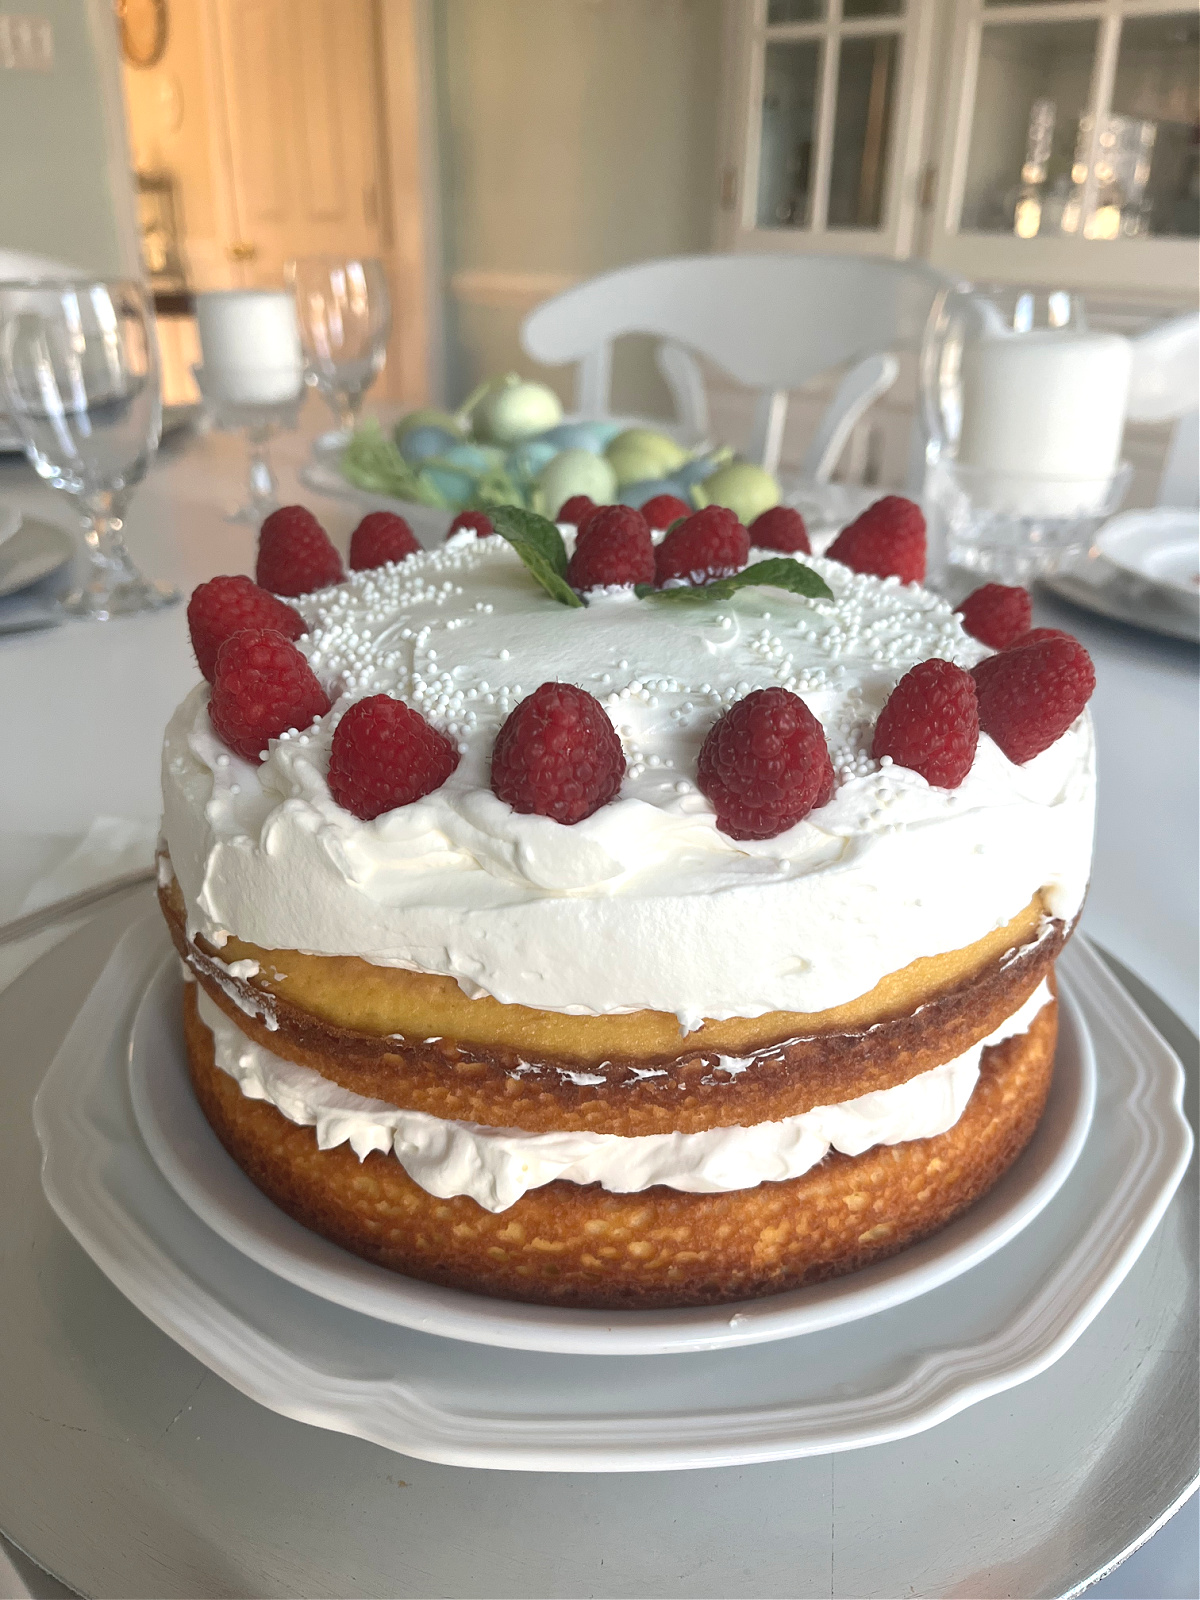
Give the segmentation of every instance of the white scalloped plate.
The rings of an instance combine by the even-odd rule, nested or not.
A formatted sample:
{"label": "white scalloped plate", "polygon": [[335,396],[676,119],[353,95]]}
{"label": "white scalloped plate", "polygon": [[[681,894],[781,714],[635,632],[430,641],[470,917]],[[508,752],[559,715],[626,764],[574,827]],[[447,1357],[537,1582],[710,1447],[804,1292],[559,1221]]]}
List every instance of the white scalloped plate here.
{"label": "white scalloped plate", "polygon": [[825,1453],[906,1437],[1037,1374],[1066,1351],[1105,1304],[1151,1236],[1186,1166],[1192,1138],[1181,1111],[1182,1073],[1176,1057],[1078,937],[1059,964],[1097,1046],[1098,1092],[1092,1128],[1074,1169],[1037,1221],[984,1264],[908,1303],[844,1326],[746,1349],[604,1359],[474,1347],[381,1322],[307,1293],[252,1262],[200,1221],[160,1175],[135,1126],[126,1073],[127,1044],[141,993],[161,958],[161,933],[149,919],[130,929],[86,1002],[38,1093],[33,1116],[43,1150],[43,1187],[55,1211],[100,1268],[155,1324],[242,1392],[284,1415],[357,1436],[426,1460],[502,1469],[619,1471],[729,1465]]}
{"label": "white scalloped plate", "polygon": [[841,1325],[908,1301],[967,1271],[998,1250],[1036,1217],[1062,1185],[1083,1147],[1095,1102],[1095,1060],[1086,1031],[1070,999],[1064,1000],[1062,1034],[1050,1101],[1029,1149],[988,1195],[945,1230],[888,1260],[841,1279],[761,1299],[710,1308],[612,1313],[517,1304],[419,1282],[364,1261],[301,1226],[267,1199],[224,1150],[200,1110],[189,1083],[180,1025],[180,977],[173,951],[147,985],[133,1025],[129,1057],[130,1092],[138,1127],[160,1171],[191,1210],[234,1247],[283,1279],[328,1300],[387,1322],[474,1343],[560,1354],[655,1355],[756,1344]]}

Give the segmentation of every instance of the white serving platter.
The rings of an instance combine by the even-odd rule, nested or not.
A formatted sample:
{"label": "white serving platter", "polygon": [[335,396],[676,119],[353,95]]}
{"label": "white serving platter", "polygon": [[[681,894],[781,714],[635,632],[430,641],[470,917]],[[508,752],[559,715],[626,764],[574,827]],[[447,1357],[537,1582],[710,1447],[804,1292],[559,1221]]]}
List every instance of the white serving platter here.
{"label": "white serving platter", "polygon": [[278,1209],[244,1174],[214,1136],[191,1091],[180,1025],[181,976],[172,950],[149,981],[137,1011],[129,1047],[129,1087],[137,1126],[159,1170],[192,1211],[235,1248],[282,1279],[327,1300],[385,1322],[471,1343],[560,1354],[655,1355],[731,1348],[816,1332],[867,1317],[928,1292],[984,1261],[1034,1220],[1061,1187],[1083,1147],[1095,1103],[1095,1058],[1078,1008],[1069,998],[1063,1005],[1062,1037],[1050,1103],[1032,1143],[1018,1163],[979,1204],[938,1234],[889,1260],[844,1278],[762,1299],[709,1308],[611,1313],[517,1304],[418,1282],[362,1260],[308,1230]]}
{"label": "white serving platter", "polygon": [[1200,606],[1200,510],[1163,507],[1149,510],[1135,510],[1113,517],[1097,534],[1095,544],[1101,554],[1121,569],[1146,582],[1162,586],[1196,606]]}
{"label": "white serving platter", "polygon": [[187,1207],[158,1171],[137,1129],[128,1090],[128,1052],[137,1001],[162,960],[162,936],[152,916],[134,925],[116,948],[50,1068],[35,1102],[35,1124],[43,1149],[43,1188],[52,1206],[94,1262],[143,1313],[219,1376],[273,1411],[431,1461],[468,1466],[548,1471],[617,1472],[724,1466],[823,1454],[906,1438],[1045,1370],[1079,1338],[1135,1263],[1171,1200],[1193,1143],[1181,1110],[1182,1072],[1177,1059],[1081,939],[1066,952],[1059,969],[1097,1046],[1098,1095],[1091,1129],[1075,1167],[1038,1219],[989,1260],[919,1298],[850,1324],[755,1347],[644,1357],[557,1355],[474,1346],[397,1327],[330,1303],[281,1279],[226,1243]]}

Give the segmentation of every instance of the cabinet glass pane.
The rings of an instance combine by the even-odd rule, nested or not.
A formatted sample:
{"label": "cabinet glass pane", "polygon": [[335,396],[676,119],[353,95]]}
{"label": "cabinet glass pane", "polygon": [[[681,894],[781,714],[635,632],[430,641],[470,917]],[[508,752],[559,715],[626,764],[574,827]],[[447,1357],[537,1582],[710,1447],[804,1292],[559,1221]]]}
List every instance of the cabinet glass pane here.
{"label": "cabinet glass pane", "polygon": [[1095,21],[996,24],[983,29],[961,224],[964,230],[1016,233],[1020,237],[1074,230],[1077,225],[1076,156],[1088,103],[1098,29]]}
{"label": "cabinet glass pane", "polygon": [[808,227],[810,220],[822,45],[815,41],[768,43],[765,52],[757,213],[758,227]]}
{"label": "cabinet glass pane", "polygon": [[877,228],[881,225],[890,142],[892,104],[898,63],[899,39],[894,33],[872,37],[842,37],[840,49],[827,222],[829,228]]}
{"label": "cabinet glass pane", "polygon": [[902,15],[905,7],[905,0],[843,0],[842,12],[843,18],[849,19],[869,17]]}
{"label": "cabinet glass pane", "polygon": [[769,0],[767,18],[768,25],[795,23],[824,20],[826,15],[826,0]]}
{"label": "cabinet glass pane", "polygon": [[[1200,21],[1193,15],[1130,18],[1123,22],[1109,128],[1113,142],[1096,154],[1098,188],[1112,187],[1111,201],[1120,208],[1120,232],[1123,236],[1152,235],[1196,236],[1200,231],[1200,129],[1196,117],[1200,98]],[[1100,203],[1109,197],[1101,192]]]}

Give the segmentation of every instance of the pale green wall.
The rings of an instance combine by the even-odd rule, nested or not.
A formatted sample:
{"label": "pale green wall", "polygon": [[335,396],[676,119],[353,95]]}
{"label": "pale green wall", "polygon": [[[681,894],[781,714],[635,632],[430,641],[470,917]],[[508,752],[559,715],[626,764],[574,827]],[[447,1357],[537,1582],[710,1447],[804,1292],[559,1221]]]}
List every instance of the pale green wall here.
{"label": "pale green wall", "polygon": [[0,84],[0,246],[61,259],[100,275],[120,275],[139,270],[121,112],[118,44],[109,0],[39,0],[12,9],[50,19],[54,34],[55,60],[52,72],[3,71]]}
{"label": "pale green wall", "polygon": [[[523,309],[465,303],[455,297],[449,283],[456,271],[532,272],[590,275],[637,260],[710,249],[715,181],[720,0],[433,0],[446,295],[447,390],[458,401],[480,376],[510,368],[534,373],[516,340]],[[668,403],[644,340],[619,353],[613,400],[624,410],[664,411]],[[569,397],[571,372],[544,374]]]}

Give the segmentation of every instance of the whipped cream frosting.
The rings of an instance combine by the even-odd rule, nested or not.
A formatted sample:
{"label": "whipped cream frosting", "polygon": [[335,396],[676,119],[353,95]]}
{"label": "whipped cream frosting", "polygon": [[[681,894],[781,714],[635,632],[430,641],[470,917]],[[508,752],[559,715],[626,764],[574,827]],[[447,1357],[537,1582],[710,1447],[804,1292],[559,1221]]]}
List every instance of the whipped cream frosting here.
{"label": "whipped cream frosting", "polygon": [[362,1161],[370,1151],[393,1152],[411,1178],[427,1192],[441,1198],[468,1196],[491,1213],[504,1211],[529,1190],[561,1178],[582,1185],[596,1183],[612,1193],[636,1193],[658,1184],[689,1193],[728,1192],[798,1177],[820,1162],[831,1148],[852,1157],[880,1144],[893,1145],[946,1132],[960,1119],[978,1080],[983,1048],[1026,1031],[1052,995],[1044,980],[1027,1001],[989,1036],[958,1057],[891,1088],[780,1120],[748,1126],[725,1126],[698,1133],[631,1137],[572,1131],[537,1134],[446,1120],[356,1095],[313,1070],[281,1058],[247,1037],[199,987],[198,1014],[213,1033],[216,1065],[236,1080],[246,1097],[271,1103],[293,1124],[315,1127],[319,1149],[348,1143]]}
{"label": "whipped cream frosting", "polygon": [[[636,599],[631,591],[596,591],[585,610],[560,606],[537,587],[507,543],[463,532],[442,547],[294,602],[311,627],[300,643],[335,704],[321,723],[273,742],[260,768],[227,750],[209,725],[207,684],[188,695],[167,728],[163,761],[164,829],[190,925],[219,948],[230,934],[265,948],[363,956],[369,962],[454,977],[466,994],[580,1015],[651,1009],[676,1013],[685,1032],[705,1018],[820,1011],[856,998],[916,958],[969,945],[1016,916],[1040,890],[1049,914],[1069,920],[1081,906],[1089,873],[1094,807],[1094,743],[1086,714],[1045,753],[1017,767],[984,735],[967,780],[952,792],[869,755],[874,723],[894,684],[917,661],[939,656],[969,667],[985,655],[944,601],[917,586],[858,575],[838,563],[811,557],[835,598],[816,602],[768,588],[746,589],[725,602],[674,606]],[[801,695],[825,728],[838,782],[832,801],[768,841],[735,841],[722,834],[694,779],[700,746],[717,716],[753,688],[780,684]],[[515,813],[488,788],[490,752],[502,720],[538,684],[558,677],[596,694],[619,732],[629,765],[618,798],[576,826]],[[448,783],[422,800],[364,823],[333,803],[325,780],[332,729],[350,703],[376,691],[400,696],[458,742],[463,758]]]}

